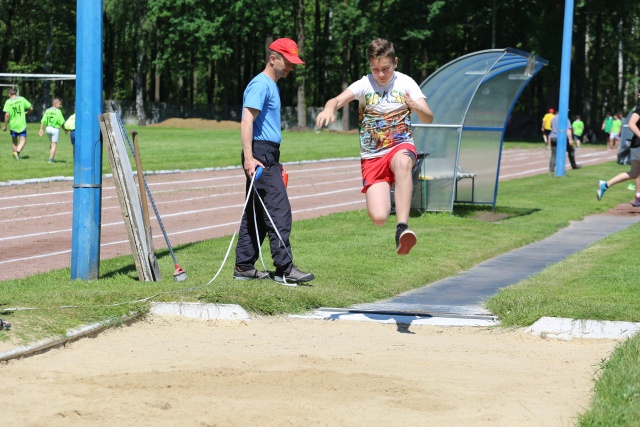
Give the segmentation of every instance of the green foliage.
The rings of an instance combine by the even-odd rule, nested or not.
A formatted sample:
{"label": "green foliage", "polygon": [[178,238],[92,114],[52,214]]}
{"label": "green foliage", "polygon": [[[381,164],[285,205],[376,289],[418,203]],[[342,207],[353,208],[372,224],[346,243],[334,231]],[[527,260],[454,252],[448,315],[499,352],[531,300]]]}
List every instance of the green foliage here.
{"label": "green foliage", "polygon": [[[280,82],[283,104],[287,106],[297,105],[298,84],[305,83],[305,105],[320,106],[342,89],[343,83],[350,83],[369,71],[364,49],[374,37],[386,37],[395,43],[401,71],[421,82],[438,68],[467,53],[492,48],[514,47],[544,57],[549,64],[522,95],[518,109],[537,119],[549,105],[557,106],[564,16],[564,3],[553,0],[497,2],[394,0],[385,2],[370,0],[313,0],[278,2],[259,0],[104,0],[104,86],[106,99],[134,100],[139,92],[145,102],[154,101],[157,91],[160,102],[214,105],[226,112],[241,104],[243,91],[249,80],[263,69],[266,44],[277,37],[297,38],[301,29],[305,35],[303,55],[307,65],[297,72],[305,79],[288,78]],[[640,54],[632,35],[639,32],[640,4],[619,2],[607,3],[602,0],[575,1],[574,18],[571,112],[581,113],[588,127],[597,128],[606,109],[627,111],[634,104]],[[46,0],[39,2],[17,2],[0,0],[0,72],[44,73],[73,73],[75,69],[75,3]],[[33,99],[55,95],[74,100],[73,85],[50,87],[41,82],[20,81],[22,93]],[[51,19],[42,16],[41,10],[47,10]]]}

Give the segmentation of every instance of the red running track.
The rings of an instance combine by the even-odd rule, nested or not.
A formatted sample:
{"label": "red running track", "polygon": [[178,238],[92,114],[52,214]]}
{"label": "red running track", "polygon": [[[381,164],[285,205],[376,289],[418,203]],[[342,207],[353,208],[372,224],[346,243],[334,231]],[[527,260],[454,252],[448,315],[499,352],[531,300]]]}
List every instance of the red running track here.
{"label": "red running track", "polygon": [[[20,278],[57,268],[69,267],[71,255],[73,183],[71,179],[60,181],[0,186],[0,280]],[[244,181],[242,169],[232,169],[147,175],[147,181],[172,246],[232,235],[238,226],[244,201]],[[359,160],[339,160],[286,165],[289,176],[288,192],[292,207],[294,221],[339,212],[366,208],[362,192]],[[100,257],[105,259],[132,253],[112,178],[104,178],[103,186],[101,240]],[[502,157],[500,180],[513,179],[548,172],[549,151],[542,149],[504,150]],[[599,148],[584,148],[577,152],[578,163],[585,165],[615,160],[616,154]],[[151,209],[155,250],[166,248],[165,241]]]}

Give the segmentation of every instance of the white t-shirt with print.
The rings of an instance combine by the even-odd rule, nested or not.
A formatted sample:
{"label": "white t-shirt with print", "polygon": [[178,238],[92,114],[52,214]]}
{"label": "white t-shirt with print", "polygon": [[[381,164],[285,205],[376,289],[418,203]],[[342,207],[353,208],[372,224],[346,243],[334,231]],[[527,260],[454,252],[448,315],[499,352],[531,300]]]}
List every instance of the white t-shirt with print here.
{"label": "white t-shirt with print", "polygon": [[362,159],[374,158],[382,156],[389,150],[402,143],[413,143],[410,118],[411,111],[405,101],[406,93],[413,99],[426,98],[417,84],[411,77],[396,71],[390,83],[384,86],[380,86],[371,74],[366,76],[347,87],[354,95],[359,104],[360,150]]}

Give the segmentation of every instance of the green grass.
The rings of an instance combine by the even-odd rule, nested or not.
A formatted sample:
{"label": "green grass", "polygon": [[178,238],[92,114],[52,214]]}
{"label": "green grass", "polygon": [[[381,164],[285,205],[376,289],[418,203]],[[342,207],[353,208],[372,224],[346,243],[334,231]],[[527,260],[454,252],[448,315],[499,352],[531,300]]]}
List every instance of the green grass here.
{"label": "green grass", "polygon": [[[270,282],[246,284],[233,281],[231,277],[231,260],[214,284],[196,290],[159,295],[155,300],[183,300],[240,304],[251,312],[264,314],[297,313],[322,306],[344,307],[359,302],[369,302],[388,297],[461,272],[484,260],[543,238],[587,215],[604,211],[631,198],[632,194],[622,186],[614,187],[600,203],[593,195],[597,178],[620,172],[620,165],[610,164],[586,167],[566,178],[550,178],[544,175],[501,183],[497,211],[510,217],[497,223],[477,220],[475,214],[479,207],[457,206],[454,214],[426,214],[411,219],[411,226],[420,237],[420,242],[409,257],[398,258],[394,253],[394,225],[392,220],[384,227],[372,226],[365,211],[347,212],[295,223],[292,238],[295,260],[302,270],[312,270],[317,277],[312,286],[293,289],[277,286]],[[165,282],[159,283],[139,283],[131,256],[101,261],[101,279],[94,282],[71,281],[68,268],[21,279],[0,282],[0,307],[36,307],[44,310],[22,311],[9,315],[16,326],[33,318],[39,326],[29,339],[50,333],[58,333],[62,328],[140,309],[140,303],[112,307],[107,305],[141,299],[158,293],[206,284],[216,272],[229,244],[229,237],[175,247],[178,258],[189,261],[183,265],[190,278],[189,282],[173,282],[171,257],[165,250],[158,253]],[[593,306],[584,303],[589,310],[582,313],[575,310],[565,313],[578,318],[594,318],[610,295],[609,276],[584,273],[594,281]],[[508,325],[528,323],[512,317],[513,303],[508,301],[501,305],[499,296],[490,306]],[[537,294],[548,295],[540,286],[530,286],[523,297],[515,296],[520,312],[525,313],[526,301]],[[530,322],[543,315],[562,315],[555,306],[546,307],[536,303],[536,313],[524,316]],[[639,307],[632,306],[625,315],[629,321],[638,319]],[[82,305],[84,309],[53,309],[63,305]],[[272,268],[268,249],[265,245],[265,263]],[[53,328],[43,321],[44,317],[63,327]],[[565,309],[575,306],[569,299]],[[618,265],[614,258],[609,267]],[[581,266],[588,271],[589,263]]]}
{"label": "green grass", "polygon": [[[240,157],[241,147],[239,130],[217,130],[181,129],[149,126],[145,127],[126,125],[127,132],[138,131],[138,138],[143,166],[145,171],[207,168],[240,165]],[[47,136],[38,137],[39,124],[28,124],[27,143],[21,155],[22,160],[16,162],[11,153],[11,138],[8,132],[2,135],[4,143],[0,152],[0,182],[24,179],[74,175],[73,154],[69,136],[62,133],[57,148],[55,163],[49,165],[49,141]],[[303,132],[283,131],[282,157],[288,162],[334,158],[359,157],[358,134],[323,131],[319,133],[313,131]],[[104,147],[103,152],[103,174],[111,172]]]}
{"label": "green grass", "polygon": [[[158,251],[159,262],[165,280],[159,284],[138,282],[132,255],[102,261],[99,281],[71,281],[69,268],[20,279],[0,282],[0,315],[15,326],[10,334],[25,343],[47,336],[63,335],[68,328],[148,310],[148,302],[134,302],[149,297],[156,301],[197,301],[215,303],[239,304],[253,314],[299,313],[319,307],[340,307],[387,298],[461,272],[485,260],[543,238],[585,216],[603,212],[634,197],[624,184],[611,188],[600,203],[595,198],[595,182],[628,169],[611,162],[606,164],[584,167],[561,179],[542,175],[500,183],[497,213],[508,217],[497,222],[479,221],[477,213],[488,208],[459,205],[453,214],[425,214],[411,219],[411,225],[421,239],[410,256],[399,258],[394,253],[393,220],[383,227],[372,226],[365,211],[346,212],[295,223],[291,239],[296,263],[301,269],[315,272],[317,279],[308,286],[293,288],[279,286],[270,281],[239,283],[232,279],[233,254],[219,277],[211,285],[206,285],[217,271],[230,243],[231,236],[174,248],[190,278],[187,282],[172,282],[173,263],[168,251]],[[636,225],[598,242],[591,247],[514,286],[504,289],[487,302],[489,309],[499,316],[504,326],[526,326],[543,316],[590,319],[639,321],[636,238],[640,226]],[[640,338],[636,337],[619,346],[611,357],[603,361],[592,406],[580,417],[579,425],[640,426],[638,348]],[[239,155],[239,134],[225,132],[175,131],[139,128],[145,169],[174,169],[185,144],[175,140],[188,135],[216,135],[206,144],[191,144],[190,149],[197,152],[188,168],[226,165]],[[355,135],[287,133],[287,161],[328,157],[358,156]],[[36,141],[32,140],[34,157],[16,163],[7,152],[0,163],[3,180],[33,163],[33,170],[21,177],[32,177],[34,171],[47,174],[46,149],[36,156]],[[268,248],[265,244],[265,264],[272,269]],[[30,310],[6,310],[13,307],[34,308]],[[1,332],[0,340],[8,340],[9,334]],[[62,169],[68,163],[51,165]]]}
{"label": "green grass", "polygon": [[621,426],[628,427],[640,425],[640,335],[636,335],[619,345],[617,347],[609,358],[601,362],[595,387],[595,392],[590,406],[578,419],[578,425],[582,427],[604,427]]}

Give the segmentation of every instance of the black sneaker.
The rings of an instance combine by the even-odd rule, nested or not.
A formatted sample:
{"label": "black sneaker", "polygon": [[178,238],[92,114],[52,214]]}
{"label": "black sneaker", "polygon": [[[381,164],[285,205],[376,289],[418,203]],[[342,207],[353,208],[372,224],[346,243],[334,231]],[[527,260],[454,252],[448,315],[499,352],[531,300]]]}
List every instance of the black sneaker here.
{"label": "black sneaker", "polygon": [[234,270],[234,276],[233,274],[234,279],[239,280],[260,280],[269,279],[270,277],[269,273],[264,271],[260,271],[254,268],[245,271],[241,270],[237,265]]}
{"label": "black sneaker", "polygon": [[299,270],[296,266],[292,266],[290,273],[284,273],[277,269],[274,276],[274,280],[277,282],[287,286],[296,286],[297,283],[302,283],[310,281],[316,278],[313,273],[306,273]]}
{"label": "black sneaker", "polygon": [[407,228],[396,233],[396,251],[398,255],[405,255],[409,253],[412,248],[417,242],[417,238],[414,232]]}
{"label": "black sneaker", "polygon": [[636,197],[635,201],[630,204],[634,207],[640,207],[640,198]]}

